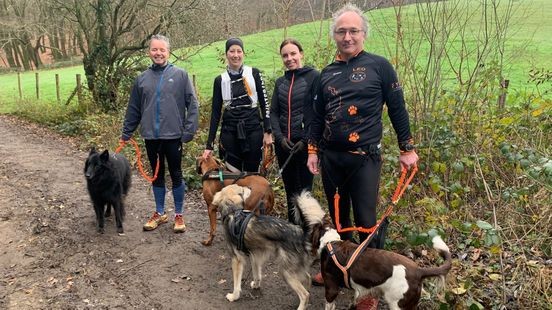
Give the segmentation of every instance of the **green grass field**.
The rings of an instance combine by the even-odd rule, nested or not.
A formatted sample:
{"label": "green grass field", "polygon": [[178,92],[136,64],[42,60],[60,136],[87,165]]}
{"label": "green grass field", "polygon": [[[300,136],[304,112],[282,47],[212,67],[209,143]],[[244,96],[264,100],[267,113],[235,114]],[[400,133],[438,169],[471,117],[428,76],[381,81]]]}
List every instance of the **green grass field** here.
{"label": "green grass field", "polygon": [[[76,87],[76,75],[81,73],[81,83],[85,86],[86,82],[84,75],[84,70],[82,66],[76,66],[64,68],[23,72],[20,74],[21,84],[22,99],[27,101],[36,100],[36,78],[35,74],[39,72],[39,93],[40,101],[56,103],[57,102],[55,74],[59,74],[60,94],[60,100],[63,105]],[[0,75],[0,113],[11,108],[19,100],[18,78],[17,73]]]}
{"label": "green grass field", "polygon": [[[528,82],[529,70],[534,67],[552,70],[552,25],[550,21],[552,17],[552,0],[524,0],[513,3],[516,9],[513,14],[512,23],[508,29],[508,39],[504,56],[504,76],[511,80],[510,89],[516,91],[532,90],[535,86]],[[244,63],[261,69],[267,77],[275,77],[281,74],[283,69],[278,52],[279,44],[284,37],[282,28],[241,37],[243,38],[246,55]],[[210,98],[214,78],[221,73],[225,65],[220,61],[224,48],[224,40],[213,43],[185,61],[176,63],[195,76],[201,98]],[[390,58],[389,48],[394,46],[395,17],[393,8],[387,8],[366,13],[372,26],[372,30],[365,44],[366,50]],[[320,46],[326,46],[329,39],[328,35],[329,21],[321,21],[288,27],[288,36],[296,38],[303,44],[307,63],[325,53],[315,50],[315,41],[321,41]],[[60,69],[48,70],[40,70],[40,96],[43,101],[56,102],[55,83],[55,73],[60,74],[61,101],[64,102],[75,87],[75,74],[84,72],[81,66]],[[19,96],[16,73],[0,75],[0,112],[7,110],[16,103]],[[414,22],[416,18],[416,6],[403,7],[403,21],[405,34],[413,38],[419,34]],[[30,100],[36,99],[35,72],[25,72],[21,74],[23,98]],[[423,62],[428,45],[421,47],[418,60]],[[467,30],[479,29],[479,25],[475,23],[465,25]],[[476,41],[471,41],[471,49],[478,45]],[[331,59],[317,61],[324,64]],[[175,53],[185,53],[190,51],[182,50]],[[323,30],[322,36],[318,35],[319,29]],[[454,80],[450,75],[444,79]],[[445,69],[445,74],[452,74]]]}

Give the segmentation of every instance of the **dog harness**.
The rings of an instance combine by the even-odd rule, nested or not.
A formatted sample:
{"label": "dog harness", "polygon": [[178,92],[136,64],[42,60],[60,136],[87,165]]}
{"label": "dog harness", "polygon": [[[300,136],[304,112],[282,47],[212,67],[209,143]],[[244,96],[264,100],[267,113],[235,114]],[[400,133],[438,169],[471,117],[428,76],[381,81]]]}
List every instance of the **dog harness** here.
{"label": "dog harness", "polygon": [[253,210],[248,210],[240,209],[235,211],[234,216],[232,220],[229,224],[229,232],[230,238],[232,243],[236,245],[238,250],[249,254],[249,251],[245,245],[244,241],[245,233],[248,223],[254,214],[256,209],[259,208],[259,213],[264,216],[265,212],[265,209],[263,200],[261,200],[257,206]]}
{"label": "dog harness", "polygon": [[238,250],[246,253],[250,253],[244,243],[244,239],[245,233],[248,223],[252,216],[253,216],[254,212],[247,210],[240,209],[235,212],[233,219],[229,224],[229,232],[230,238],[232,243],[236,245]]}
{"label": "dog harness", "polygon": [[259,173],[245,172],[231,172],[225,171],[222,169],[215,169],[205,173],[202,177],[202,181],[208,180],[211,179],[216,179],[220,180],[221,184],[226,180],[229,179],[234,180],[233,184],[237,182],[239,180],[248,176],[255,175],[259,175]]}

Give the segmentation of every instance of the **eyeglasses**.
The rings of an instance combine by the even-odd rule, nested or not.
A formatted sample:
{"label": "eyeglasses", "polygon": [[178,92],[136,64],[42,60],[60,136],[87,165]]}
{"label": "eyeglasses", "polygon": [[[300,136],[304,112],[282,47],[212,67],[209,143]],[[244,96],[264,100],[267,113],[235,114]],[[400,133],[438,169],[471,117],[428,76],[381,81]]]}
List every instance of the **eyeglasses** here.
{"label": "eyeglasses", "polygon": [[338,29],[334,31],[334,34],[337,36],[341,37],[345,37],[348,32],[352,37],[358,36],[361,32],[364,32],[364,30],[356,29],[352,28],[354,29]]}

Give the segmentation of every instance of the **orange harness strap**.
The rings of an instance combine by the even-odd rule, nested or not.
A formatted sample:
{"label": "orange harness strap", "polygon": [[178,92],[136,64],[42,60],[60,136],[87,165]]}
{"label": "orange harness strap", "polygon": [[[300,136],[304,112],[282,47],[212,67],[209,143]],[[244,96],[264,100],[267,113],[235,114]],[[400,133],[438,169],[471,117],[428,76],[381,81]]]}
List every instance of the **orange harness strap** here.
{"label": "orange harness strap", "polygon": [[346,287],[346,288],[350,288],[349,280],[348,271],[350,264],[349,264],[345,267],[342,266],[337,259],[337,258],[333,249],[333,247],[330,241],[326,246],[329,252],[329,254],[332,258],[336,266],[342,271],[344,279],[344,283]]}
{"label": "orange harness strap", "polygon": [[[147,181],[152,182],[157,178],[159,170],[160,164],[159,158],[159,154],[157,154],[156,166],[155,169],[153,177],[148,176],[145,171],[142,164],[141,159],[141,152],[139,147],[137,143],[133,138],[129,139],[129,140],[133,145],[135,149],[137,159],[137,163],[138,169],[140,173]],[[126,143],[125,141],[120,141],[118,147],[115,152],[118,153],[122,150]]]}

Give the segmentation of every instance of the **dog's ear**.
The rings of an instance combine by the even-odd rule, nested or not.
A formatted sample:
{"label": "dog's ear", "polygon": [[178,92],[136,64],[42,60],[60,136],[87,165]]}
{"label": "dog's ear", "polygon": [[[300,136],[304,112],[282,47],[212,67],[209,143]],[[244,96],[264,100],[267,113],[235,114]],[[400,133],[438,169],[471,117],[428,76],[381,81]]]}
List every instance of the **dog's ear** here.
{"label": "dog's ear", "polygon": [[107,162],[109,159],[109,153],[107,149],[105,150],[101,153],[100,158],[103,162]]}
{"label": "dog's ear", "polygon": [[313,256],[317,256],[320,245],[321,231],[323,229],[323,225],[319,224],[315,224],[312,228],[311,238],[311,255]]}
{"label": "dog's ear", "polygon": [[328,228],[334,229],[336,228],[332,220],[330,215],[326,213],[322,221],[322,225],[325,227],[330,227]]}

